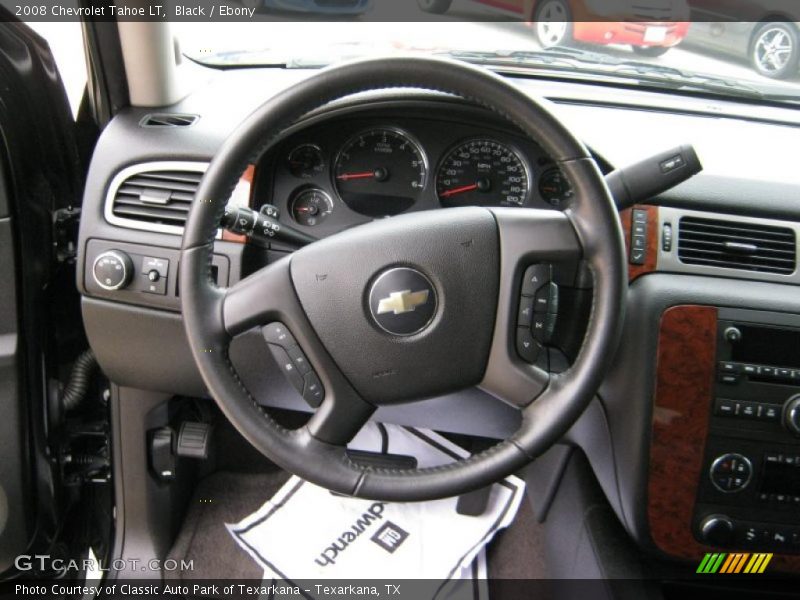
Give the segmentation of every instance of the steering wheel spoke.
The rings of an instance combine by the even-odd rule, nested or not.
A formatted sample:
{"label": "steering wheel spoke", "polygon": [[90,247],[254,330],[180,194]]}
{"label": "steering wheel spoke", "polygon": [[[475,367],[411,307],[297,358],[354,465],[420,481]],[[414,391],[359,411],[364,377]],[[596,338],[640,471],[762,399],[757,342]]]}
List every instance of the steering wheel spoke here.
{"label": "steering wheel spoke", "polygon": [[299,322],[302,311],[292,285],[288,257],[259,270],[225,290],[222,308],[222,317],[225,330],[232,338],[256,326],[264,326],[271,322],[291,320]]}
{"label": "steering wheel spoke", "polygon": [[564,213],[547,210],[527,210],[498,208],[492,210],[498,224],[500,248],[500,285],[493,339],[486,371],[480,387],[491,394],[517,407],[527,406],[544,391],[550,379],[548,371],[548,350],[544,336],[539,333],[538,328],[546,329],[551,319],[555,319],[557,300],[546,298],[553,264],[578,261],[582,255],[582,248],[571,222]]}

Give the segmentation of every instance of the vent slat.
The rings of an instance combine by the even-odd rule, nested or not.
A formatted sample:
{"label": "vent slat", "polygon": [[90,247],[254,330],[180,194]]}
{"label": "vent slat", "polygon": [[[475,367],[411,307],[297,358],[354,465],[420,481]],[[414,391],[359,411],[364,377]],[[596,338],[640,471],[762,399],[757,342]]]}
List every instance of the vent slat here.
{"label": "vent slat", "polygon": [[140,122],[140,127],[151,128],[164,128],[185,127],[193,125],[199,119],[198,115],[173,113],[153,113],[145,116]]}
{"label": "vent slat", "polygon": [[137,173],[125,179],[114,193],[112,212],[117,217],[148,223],[181,226],[185,224],[196,191],[203,176],[203,172],[170,170]]}
{"label": "vent slat", "polygon": [[738,236],[745,235],[758,236],[766,239],[785,240],[789,240],[794,238],[794,234],[792,230],[780,230],[776,231],[766,230],[762,228],[744,227],[740,228],[728,226],[714,225],[701,225],[691,222],[684,224],[682,220],[682,229],[699,233],[706,233],[710,235],[734,235]]}
{"label": "vent slat", "polygon": [[683,263],[779,274],[790,274],[795,271],[797,256],[796,237],[793,229],[749,223],[691,217],[682,217],[679,222],[678,243],[678,257]]}
{"label": "vent slat", "polygon": [[143,203],[137,199],[121,197],[118,197],[115,202],[115,206],[114,210],[116,211],[117,207],[123,206],[138,207],[147,210],[150,208],[157,208],[183,214],[188,214],[191,205],[181,204],[176,204],[158,205]]}
{"label": "vent slat", "polygon": [[[725,248],[724,243],[715,241],[697,240],[688,240],[684,239],[682,245],[682,249],[704,249],[708,251],[715,251],[730,254],[733,253]],[[793,248],[770,248],[759,246],[758,254],[766,254],[784,256],[794,259],[796,253]]]}
{"label": "vent slat", "polygon": [[198,187],[198,183],[187,183],[180,181],[169,181],[162,179],[155,180],[147,178],[135,176],[127,180],[123,185],[135,187],[144,187],[156,189],[164,189],[176,191],[185,191],[193,194]]}

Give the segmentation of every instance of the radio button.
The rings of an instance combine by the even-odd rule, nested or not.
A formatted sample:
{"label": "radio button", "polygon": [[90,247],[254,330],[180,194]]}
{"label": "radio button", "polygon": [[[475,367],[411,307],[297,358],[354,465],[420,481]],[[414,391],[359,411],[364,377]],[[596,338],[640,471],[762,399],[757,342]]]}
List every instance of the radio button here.
{"label": "radio button", "polygon": [[780,421],[781,405],[772,405],[768,404],[763,406],[760,416],[761,419],[767,421]]}
{"label": "radio button", "polygon": [[758,367],[755,365],[743,365],[743,370],[745,374],[749,376],[758,374]]}
{"label": "radio button", "polygon": [[737,363],[729,362],[719,362],[719,368],[720,372],[727,373],[739,373],[741,365]]}
{"label": "radio button", "polygon": [[727,384],[734,384],[738,383],[739,375],[735,373],[722,373],[719,378],[719,382]]}
{"label": "radio button", "polygon": [[767,366],[760,366],[758,369],[758,375],[765,377],[774,377],[777,370],[773,367]]}
{"label": "radio button", "polygon": [[716,402],[715,413],[720,416],[727,416],[731,417],[736,416],[738,402],[726,399],[717,399]]}

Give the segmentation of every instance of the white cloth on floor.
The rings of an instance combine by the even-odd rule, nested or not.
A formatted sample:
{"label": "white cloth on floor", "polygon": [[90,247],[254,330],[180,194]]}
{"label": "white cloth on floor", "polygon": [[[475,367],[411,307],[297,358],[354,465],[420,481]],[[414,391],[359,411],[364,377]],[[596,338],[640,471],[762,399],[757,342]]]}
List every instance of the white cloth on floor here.
{"label": "white cloth on floor", "polygon": [[[446,581],[453,579],[486,578],[484,548],[498,530],[508,526],[516,514],[524,494],[524,482],[513,476],[492,485],[486,510],[479,516],[467,516],[456,513],[457,498],[414,503],[389,503],[339,496],[294,476],[257,511],[237,524],[227,526],[234,539],[265,569],[265,577],[288,582],[303,580],[378,580],[422,579]],[[467,455],[464,450],[431,431],[370,424],[348,445],[352,449],[415,456],[420,467],[441,465]]]}

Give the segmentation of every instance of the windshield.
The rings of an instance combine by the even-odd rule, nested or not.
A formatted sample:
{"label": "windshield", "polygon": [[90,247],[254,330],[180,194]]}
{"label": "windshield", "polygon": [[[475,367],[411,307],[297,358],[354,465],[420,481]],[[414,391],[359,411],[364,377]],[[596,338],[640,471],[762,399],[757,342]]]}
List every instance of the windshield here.
{"label": "windshield", "polygon": [[[289,12],[270,13],[270,0],[256,1],[269,22],[206,23],[172,22],[183,53],[192,60],[215,67],[267,66],[285,68],[314,68],[353,58],[403,53],[446,56],[504,70],[593,81],[606,80],[623,84],[758,100],[793,103],[800,101],[800,36],[795,22],[708,22],[512,21],[505,12],[495,15],[486,3],[495,0],[418,0],[419,5],[436,9],[436,21],[411,23],[374,21],[376,8],[367,13],[371,21],[357,21],[353,15],[343,15],[342,20],[308,21],[319,17]],[[566,0],[539,0],[539,5],[557,11],[569,4]],[[336,2],[317,0],[321,5],[334,6]]]}

